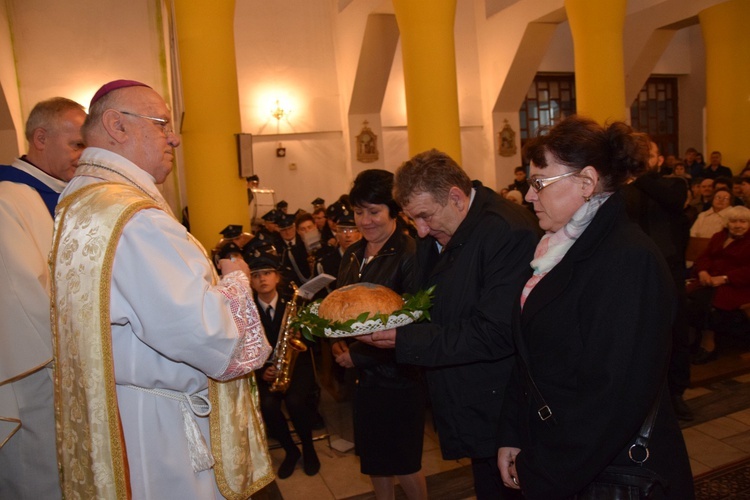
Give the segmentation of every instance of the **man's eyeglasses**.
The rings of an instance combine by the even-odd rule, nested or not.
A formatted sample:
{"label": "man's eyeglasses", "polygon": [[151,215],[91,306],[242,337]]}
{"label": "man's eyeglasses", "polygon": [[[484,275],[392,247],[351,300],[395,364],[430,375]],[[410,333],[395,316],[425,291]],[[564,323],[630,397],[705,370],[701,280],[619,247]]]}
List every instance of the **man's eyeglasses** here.
{"label": "man's eyeglasses", "polygon": [[168,119],[148,116],[132,112],[119,110],[119,112],[126,115],[137,117],[149,120],[156,123],[161,127],[164,134],[167,135],[173,133],[173,130]]}
{"label": "man's eyeglasses", "polygon": [[578,174],[578,171],[574,171],[555,176],[549,177],[539,177],[529,178],[527,181],[530,187],[537,193],[546,187],[564,178]]}
{"label": "man's eyeglasses", "polygon": [[337,230],[338,233],[345,234],[350,234],[359,233],[359,229],[355,227],[339,227]]}

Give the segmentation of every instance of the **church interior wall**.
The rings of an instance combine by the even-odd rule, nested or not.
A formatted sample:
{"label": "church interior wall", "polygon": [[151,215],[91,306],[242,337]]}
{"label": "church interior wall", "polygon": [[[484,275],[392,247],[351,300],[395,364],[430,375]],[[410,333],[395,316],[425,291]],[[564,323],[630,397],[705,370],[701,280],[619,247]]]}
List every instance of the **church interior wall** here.
{"label": "church interior wall", "polygon": [[[241,133],[253,134],[254,167],[263,187],[272,188],[293,207],[310,209],[308,198],[319,196],[331,201],[347,190],[358,171],[375,166],[392,170],[409,157],[402,63],[399,44],[390,65],[382,69],[389,72],[380,108],[357,114],[350,111],[357,67],[369,15],[394,15],[389,0],[298,0],[286,2],[236,1],[235,33]],[[145,81],[167,96],[170,92],[160,20],[164,0],[103,1],[92,3],[79,0],[7,0],[0,15],[0,80],[17,140],[8,150],[0,150],[6,163],[24,147],[22,124],[34,102],[56,95],[65,95],[86,105],[98,86],[111,79],[127,78]],[[512,168],[520,163],[520,147],[516,157],[499,158],[497,134],[506,121],[518,133],[517,102],[493,109],[508,82],[518,87],[514,92],[522,96],[530,83],[529,76],[514,80],[509,73],[529,22],[551,23],[556,29],[535,71],[542,72],[573,72],[573,47],[562,0],[523,0],[513,1],[457,0],[456,35],[457,69],[463,164],[470,175],[495,188],[512,181]],[[679,76],[680,99],[680,149],[693,146],[702,149],[705,84],[702,40],[699,25],[680,28],[650,73]],[[362,126],[364,114],[378,137],[380,158],[373,165],[356,161],[354,138]],[[681,4],[673,0],[631,0],[628,4],[629,17],[645,9],[665,16],[664,22],[676,22]],[[685,15],[693,16],[702,8],[716,4],[719,0],[695,0],[684,4]],[[278,121],[270,115],[277,102],[291,112]],[[274,154],[280,142],[287,150],[282,159]]]}

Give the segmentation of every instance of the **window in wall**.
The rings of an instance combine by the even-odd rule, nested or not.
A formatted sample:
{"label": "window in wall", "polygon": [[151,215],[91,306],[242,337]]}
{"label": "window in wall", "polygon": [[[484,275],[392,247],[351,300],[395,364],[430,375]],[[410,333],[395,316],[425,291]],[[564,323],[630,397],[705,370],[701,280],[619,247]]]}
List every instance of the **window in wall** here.
{"label": "window in wall", "polygon": [[536,136],[539,129],[555,125],[569,115],[575,113],[576,108],[575,91],[575,82],[573,74],[562,74],[548,75],[538,74],[531,85],[519,112],[520,124],[521,145],[523,146],[528,139]]}
{"label": "window in wall", "polygon": [[678,149],[678,108],[677,77],[650,77],[631,106],[631,124],[635,130],[647,133],[659,147],[664,156],[671,155],[679,156]]}

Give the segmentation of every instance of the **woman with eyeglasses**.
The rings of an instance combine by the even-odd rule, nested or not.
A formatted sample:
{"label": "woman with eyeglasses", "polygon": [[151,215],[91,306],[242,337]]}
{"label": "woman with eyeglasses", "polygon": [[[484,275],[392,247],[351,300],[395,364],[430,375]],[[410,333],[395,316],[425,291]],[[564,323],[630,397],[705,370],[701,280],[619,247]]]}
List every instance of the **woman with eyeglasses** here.
{"label": "woman with eyeglasses", "polygon": [[725,213],[731,206],[732,196],[728,189],[722,188],[715,191],[712,199],[711,208],[700,213],[690,229],[690,236],[700,238],[710,238],[719,231],[723,230],[727,222]]}
{"label": "woman with eyeglasses", "polygon": [[[689,499],[694,497],[691,473],[685,445],[665,387],[672,323],[676,302],[669,270],[655,245],[627,216],[620,188],[646,169],[649,155],[649,138],[618,122],[605,128],[588,119],[573,115],[525,146],[524,156],[530,160],[530,187],[525,200],[532,204],[544,234],[531,263],[533,273],[522,292],[514,320],[517,362],[505,396],[498,463],[505,486],[522,490],[527,499],[586,498],[612,498],[609,491],[602,496],[593,492],[594,483],[607,466],[631,466],[652,471],[654,478],[669,486],[657,486],[655,498]],[[656,417],[648,445],[648,460],[642,447],[631,448],[653,407]]]}
{"label": "woman with eyeglasses", "polygon": [[718,358],[715,340],[715,331],[730,331],[734,325],[742,325],[748,321],[745,310],[750,302],[750,239],[747,234],[750,227],[750,209],[743,206],[729,207],[722,212],[726,220],[725,227],[713,235],[706,249],[697,259],[692,269],[694,278],[689,285],[689,318],[691,323],[700,333],[699,342],[692,359],[693,364],[705,364]]}

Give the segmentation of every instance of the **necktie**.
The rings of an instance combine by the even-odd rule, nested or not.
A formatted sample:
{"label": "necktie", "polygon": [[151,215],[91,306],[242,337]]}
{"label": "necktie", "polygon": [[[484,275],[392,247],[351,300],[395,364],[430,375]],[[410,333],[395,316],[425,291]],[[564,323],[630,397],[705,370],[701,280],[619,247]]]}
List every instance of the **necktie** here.
{"label": "necktie", "polygon": [[266,313],[269,319],[272,320],[273,320],[273,307],[269,305],[267,309],[266,308]]}

